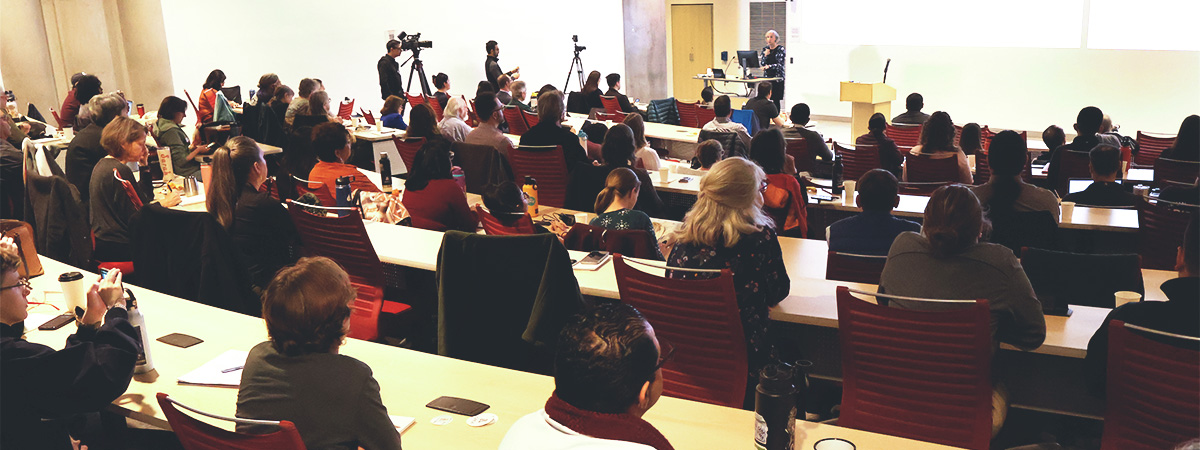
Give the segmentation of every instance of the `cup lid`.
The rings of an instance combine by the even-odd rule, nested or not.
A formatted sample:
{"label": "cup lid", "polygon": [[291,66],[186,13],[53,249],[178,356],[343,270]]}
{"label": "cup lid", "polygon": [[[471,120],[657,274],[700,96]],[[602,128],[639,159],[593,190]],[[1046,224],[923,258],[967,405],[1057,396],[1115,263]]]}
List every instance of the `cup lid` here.
{"label": "cup lid", "polygon": [[72,272],[66,272],[62,274],[58,277],[58,281],[63,282],[77,281],[84,278],[83,274],[79,272],[74,271]]}

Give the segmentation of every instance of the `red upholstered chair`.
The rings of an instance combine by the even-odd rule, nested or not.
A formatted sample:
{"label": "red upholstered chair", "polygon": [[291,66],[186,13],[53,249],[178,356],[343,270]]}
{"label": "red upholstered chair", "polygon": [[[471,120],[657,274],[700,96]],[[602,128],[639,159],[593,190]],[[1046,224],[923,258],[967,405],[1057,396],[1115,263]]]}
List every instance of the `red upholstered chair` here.
{"label": "red upholstered chair", "polygon": [[698,107],[697,106],[696,111],[697,128],[701,128],[708,123],[714,120],[715,116],[715,112],[712,108]]}
{"label": "red upholstered chair", "polygon": [[957,182],[959,178],[959,168],[957,158],[934,158],[928,155],[914,155],[910,154],[905,158],[906,172],[906,181],[913,182]]}
{"label": "red upholstered chair", "polygon": [[564,246],[570,250],[583,251],[606,251],[635,258],[660,260],[656,249],[657,243],[653,236],[644,230],[611,230],[582,223],[575,223],[563,238]]}
{"label": "red upholstered chair", "polygon": [[486,235],[525,235],[534,234],[535,231],[531,217],[526,213],[511,226],[505,225],[481,206],[477,204],[475,208],[477,216],[482,224]]}
{"label": "red upholstered chair", "polygon": [[343,120],[349,120],[352,114],[354,105],[355,103],[355,99],[349,99],[349,101],[344,101],[339,103],[339,107],[338,111],[337,116]]}
{"label": "red upholstered chair", "polygon": [[607,112],[612,113],[623,112],[619,104],[617,97],[613,96],[600,96],[604,108]]}
{"label": "red upholstered chair", "polygon": [[1142,450],[1169,449],[1200,436],[1200,385],[1197,381],[1197,375],[1200,371],[1200,352],[1196,348],[1200,338],[1164,332],[1117,321],[1109,323],[1109,351],[1107,363],[1106,402],[1105,424],[1101,441],[1101,450]]}
{"label": "red upholstered chair", "polygon": [[364,119],[368,125],[375,125],[375,118],[370,110],[362,110],[360,107],[360,111],[362,114]]}
{"label": "red upholstered chair", "polygon": [[325,185],[321,182],[305,180],[295,176],[291,175],[297,196],[302,196],[308,193],[315,195],[321,202],[323,206],[330,206],[334,205],[334,200],[330,195],[328,190]]}
{"label": "red upholstered chair", "polygon": [[630,262],[659,273],[668,266],[635,261],[616,255],[613,260],[621,301],[637,308],[653,326],[657,337],[675,348],[674,357],[663,366],[664,394],[675,397],[738,408],[743,404],[747,380],[748,364],[745,338],[730,270],[701,270],[669,268],[673,271],[712,273],[716,278],[693,280],[669,279],[630,266]]}
{"label": "red upholstered chair", "polygon": [[1061,196],[1065,196],[1068,192],[1068,180],[1075,178],[1082,179],[1091,179],[1090,166],[1090,152],[1069,150],[1063,149],[1058,163],[1058,170],[1055,179],[1048,179],[1047,181],[1050,187],[1056,191]]}
{"label": "red upholstered chair", "polygon": [[501,110],[505,120],[508,124],[510,133],[519,136],[528,131],[529,127],[522,110],[515,106],[506,106]]}
{"label": "red upholstered chair", "polygon": [[949,182],[900,182],[898,187],[900,194],[930,197],[934,191],[940,187],[953,183]]}
{"label": "red upholstered chair", "polygon": [[[386,283],[382,265],[368,235],[362,218],[357,208],[332,208],[309,205],[289,200],[288,205],[289,213],[301,239],[305,256],[321,256],[329,258],[338,263],[348,274],[358,294],[352,305],[349,337],[365,340],[376,340],[380,337],[379,324],[381,314],[398,315],[411,309],[410,305],[384,300],[383,296]],[[326,212],[320,217],[305,210],[317,210]]]}
{"label": "red upholstered chair", "polygon": [[526,176],[533,177],[537,181],[538,189],[538,203],[543,205],[561,208],[565,201],[566,187],[569,178],[563,153],[561,146],[528,146],[520,145],[509,151],[509,160],[513,170],[516,183],[522,183]]}
{"label": "red upholstered chair", "polygon": [[1136,142],[1138,143],[1139,151],[1132,161],[1136,164],[1147,166],[1153,165],[1163,151],[1173,145],[1177,135],[1156,134],[1146,133],[1138,131],[1136,137]]}
{"label": "red upholstered chair", "polygon": [[[263,449],[302,450],[306,448],[295,425],[289,421],[280,421],[258,420],[226,417],[205,412],[185,405],[160,392],[156,395],[158,403],[172,430],[185,450],[259,450]],[[176,406],[197,414],[218,420],[240,424],[267,425],[280,427],[277,431],[266,434],[247,434],[232,432],[201,421],[182,412]]]}
{"label": "red upholstered chair", "polygon": [[991,175],[990,167],[987,153],[981,153],[976,155],[975,160],[975,170],[973,176],[974,184],[979,185],[987,183]]}
{"label": "red upholstered chair", "polygon": [[444,110],[445,105],[441,105],[436,97],[432,96],[426,96],[426,101],[431,107],[434,111],[439,123],[443,118]]}
{"label": "red upholstered chair", "polygon": [[468,117],[465,121],[472,127],[479,127],[480,121],[476,113],[475,103],[473,99],[468,101]]}
{"label": "red upholstered chair", "polygon": [[393,135],[392,138],[394,144],[401,159],[405,166],[406,172],[411,171],[415,163],[415,158],[419,149],[425,142],[424,138],[403,139],[397,135]]}
{"label": "red upholstered chair", "polygon": [[794,157],[796,168],[797,172],[807,172],[813,170],[814,158],[810,153],[805,139],[801,138],[788,138],[786,142],[785,150],[788,155]]}
{"label": "red upholstered chair", "polygon": [[884,134],[894,140],[897,146],[918,146],[921,130],[924,125],[899,124],[888,124]]}
{"label": "red upholstered chair", "polygon": [[881,273],[886,262],[887,256],[861,255],[829,251],[827,258],[827,267],[825,279],[832,280],[872,284],[879,284]]}
{"label": "red upholstered chair", "polygon": [[196,116],[199,117],[199,110],[192,97],[191,97],[189,92],[185,89],[184,90],[185,95],[193,109]]}
{"label": "red upholstered chair", "polygon": [[1158,200],[1152,203],[1144,199],[1139,200],[1138,211],[1139,226],[1138,235],[1138,253],[1142,256],[1142,269],[1174,270],[1178,248],[1182,243],[1185,230],[1191,215],[1197,213],[1197,206]]}
{"label": "red upholstered chair", "polygon": [[698,122],[698,114],[699,106],[695,103],[686,103],[676,100],[676,104],[679,115],[680,126],[695,128],[700,128],[703,124]]}
{"label": "red upholstered chair", "polygon": [[626,114],[618,112],[614,113],[600,112],[596,112],[596,120],[601,121],[611,121],[615,123],[622,123],[626,115]]}
{"label": "red upholstered chair", "polygon": [[535,126],[539,123],[539,116],[531,112],[523,111],[523,115],[527,124],[531,128]]}
{"label": "red upholstered chair", "polygon": [[849,147],[843,146],[835,141],[833,144],[833,151],[838,155],[842,155],[843,169],[843,180],[858,180],[864,174],[873,169],[881,167],[879,156],[879,150],[878,146],[872,145],[861,145],[853,147]]}
{"label": "red upholstered chair", "polygon": [[409,105],[412,106],[423,104],[426,102],[426,98],[422,95],[416,95],[416,96],[405,93],[406,98]]}
{"label": "red upholstered chair", "polygon": [[851,290],[842,286],[837,288],[837,301],[843,370],[843,395],[838,425],[861,430],[970,449],[988,449],[992,429],[991,337],[990,316],[987,300],[936,300],[903,298],[912,301],[962,304],[962,309],[927,311],[894,308],[870,303],[855,297],[851,293],[887,298],[885,295]]}
{"label": "red upholstered chair", "polygon": [[1164,188],[1168,185],[1163,181],[1169,181],[1177,183],[1192,184],[1200,174],[1200,162],[1178,160],[1159,157],[1154,163],[1154,168],[1153,179],[1155,187]]}

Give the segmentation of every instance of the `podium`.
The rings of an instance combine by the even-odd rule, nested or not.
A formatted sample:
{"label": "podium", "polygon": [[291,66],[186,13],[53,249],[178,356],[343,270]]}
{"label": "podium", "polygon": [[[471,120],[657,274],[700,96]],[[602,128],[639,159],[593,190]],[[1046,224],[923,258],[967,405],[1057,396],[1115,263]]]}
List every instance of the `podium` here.
{"label": "podium", "polygon": [[891,101],[896,100],[896,89],[883,83],[868,83],[840,82],[840,101],[847,101],[852,102],[851,129],[851,141],[868,132],[868,121],[874,113],[882,113],[889,121],[891,116]]}

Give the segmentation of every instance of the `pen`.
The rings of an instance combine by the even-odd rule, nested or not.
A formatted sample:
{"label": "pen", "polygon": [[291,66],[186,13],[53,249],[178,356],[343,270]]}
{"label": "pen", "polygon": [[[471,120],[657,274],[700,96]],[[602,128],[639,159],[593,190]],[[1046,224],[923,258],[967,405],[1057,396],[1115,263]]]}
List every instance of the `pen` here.
{"label": "pen", "polygon": [[240,366],[237,366],[222,370],[222,373],[230,373],[235,371],[242,370],[244,366],[238,365]]}

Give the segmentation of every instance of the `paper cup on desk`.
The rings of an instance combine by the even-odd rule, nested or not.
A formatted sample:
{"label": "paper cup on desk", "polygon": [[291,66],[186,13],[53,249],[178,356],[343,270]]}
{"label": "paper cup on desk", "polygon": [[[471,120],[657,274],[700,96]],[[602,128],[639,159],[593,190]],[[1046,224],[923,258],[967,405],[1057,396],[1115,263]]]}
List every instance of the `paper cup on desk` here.
{"label": "paper cup on desk", "polygon": [[1149,196],[1149,186],[1143,185],[1135,185],[1133,189],[1134,194],[1145,198]]}
{"label": "paper cup on desk", "polygon": [[582,224],[589,224],[588,213],[574,213],[575,223]]}
{"label": "paper cup on desk", "polygon": [[1114,294],[1115,298],[1115,307],[1119,307],[1127,303],[1133,302],[1137,302],[1141,300],[1141,294],[1131,291],[1119,291]]}
{"label": "paper cup on desk", "polygon": [[663,183],[668,183],[670,179],[670,167],[662,167],[659,169],[660,181]]}
{"label": "paper cup on desk", "polygon": [[817,441],[813,448],[815,450],[855,450],[856,446],[850,441],[838,438],[827,438]]}
{"label": "paper cup on desk", "polygon": [[81,319],[86,310],[87,304],[87,293],[90,287],[87,282],[83,274],[79,272],[67,272],[62,274],[58,277],[63,294],[66,301],[67,311],[76,315],[76,319]]}
{"label": "paper cup on desk", "polygon": [[842,201],[844,206],[855,206],[855,202],[854,200],[856,185],[856,181],[851,180],[847,180],[843,182],[843,192]]}
{"label": "paper cup on desk", "polygon": [[1061,221],[1066,221],[1070,219],[1072,215],[1075,204],[1074,202],[1064,202],[1066,201],[1060,203],[1061,209]]}
{"label": "paper cup on desk", "polygon": [[969,155],[967,155],[968,162],[968,166],[973,172],[976,165],[976,159],[977,155],[973,154]]}

